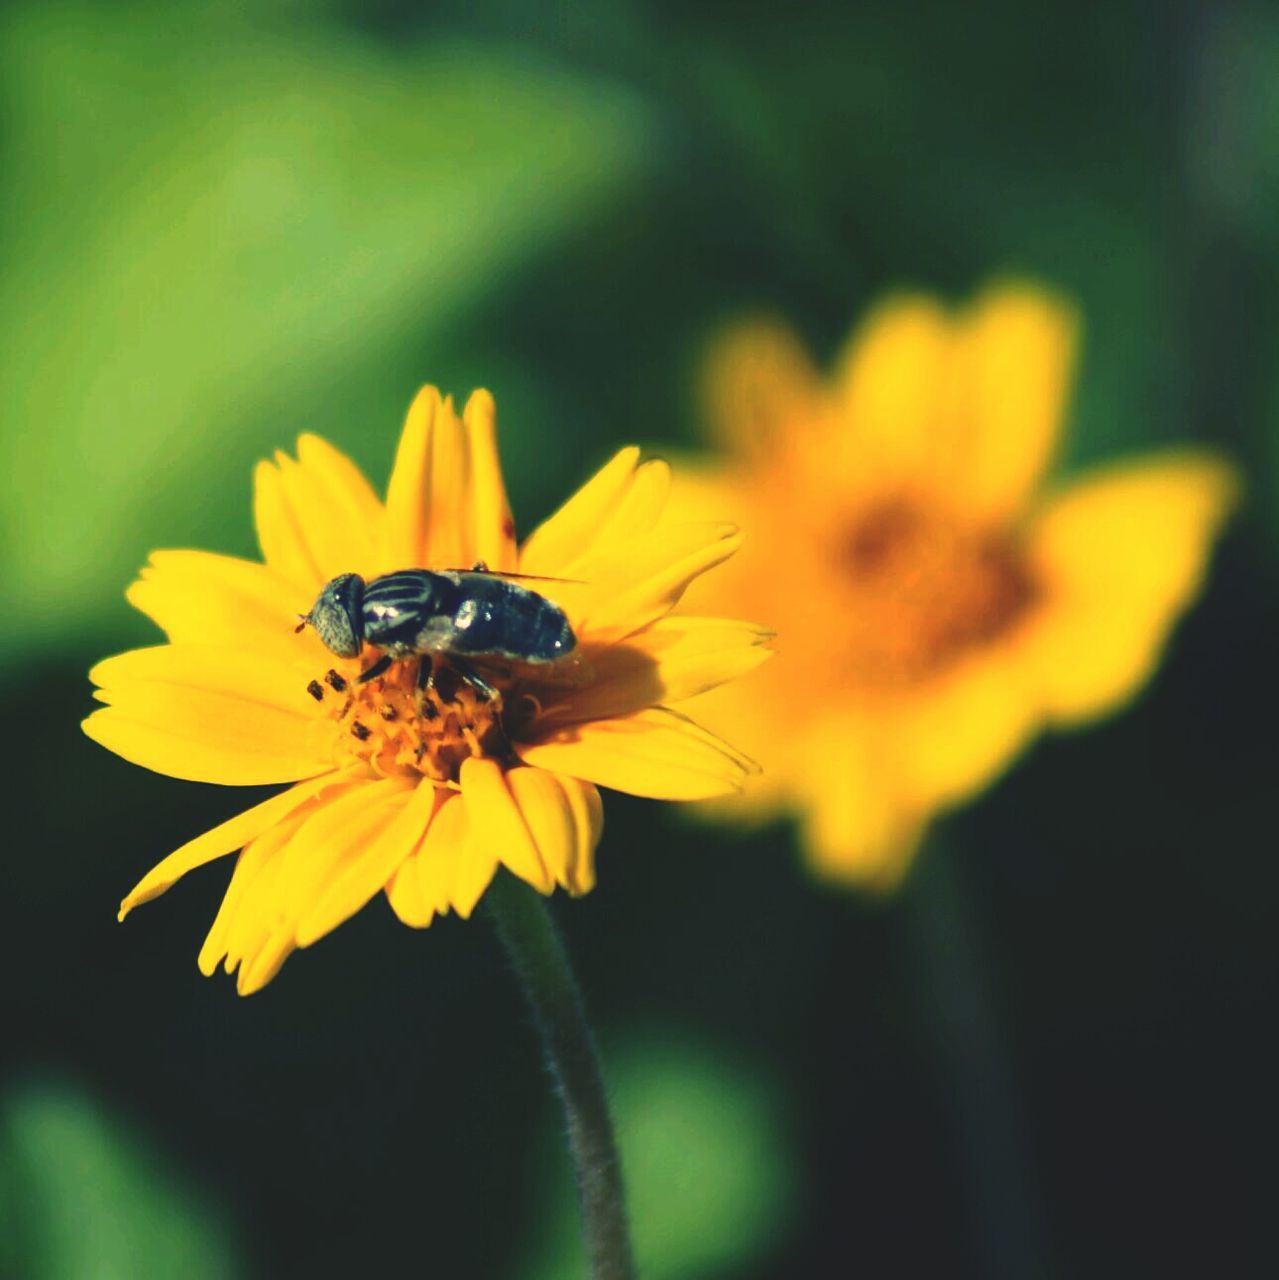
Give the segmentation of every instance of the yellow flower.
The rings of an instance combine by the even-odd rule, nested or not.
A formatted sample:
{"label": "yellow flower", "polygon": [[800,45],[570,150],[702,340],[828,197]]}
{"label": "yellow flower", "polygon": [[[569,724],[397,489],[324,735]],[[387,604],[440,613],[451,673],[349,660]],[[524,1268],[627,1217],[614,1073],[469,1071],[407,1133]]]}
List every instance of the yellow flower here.
{"label": "yellow flower", "polygon": [[1236,497],[1236,476],[1228,465],[1203,451],[1182,449],[1114,463],[1052,489],[1043,480],[1057,444],[1076,346],[1076,318],[1068,307],[1034,286],[1010,284],[991,290],[957,316],[926,297],[901,295],[873,312],[823,380],[785,327],[761,321],[726,336],[708,362],[710,417],[727,456],[681,472],[674,501],[702,512],[732,511],[747,538],[742,556],[689,596],[690,607],[734,610],[745,605],[777,627],[779,656],[767,675],[699,698],[698,715],[758,757],[764,772],[739,800],[713,811],[749,819],[789,811],[802,816],[804,845],[816,869],[839,880],[887,888],[899,880],[930,818],[988,785],[1041,727],[1074,725],[1110,711],[1131,697],[1152,672],[1173,622],[1200,588],[1212,539]]}
{"label": "yellow flower", "polygon": [[[667,617],[692,579],[731,556],[740,540],[732,526],[668,521],[669,467],[625,448],[518,549],[497,455],[493,399],[477,390],[459,420],[450,401],[428,386],[410,408],[384,505],[351,460],[316,436],[301,436],[296,460],[281,453],[256,469],[255,516],[264,564],[185,549],[156,552],[127,597],[165,631],[169,643],[105,659],[90,673],[106,706],[83,722],[88,735],[129,761],[174,777],[231,785],[295,784],[193,840],[160,862],[122,902],[120,917],[205,863],[242,849],[198,964],[209,975],[222,960],[243,995],[265,986],[294,948],[314,943],[384,889],[400,920],[417,928],[451,909],[468,917],[501,863],[546,895],[558,884],[576,896],[591,889],[603,815],[597,784],[651,798],[698,799],[735,790],[753,765],[669,705],[750,669],[768,655],[763,630],[739,621]],[[533,585],[564,608],[578,641],[574,656],[547,667],[484,668],[499,697],[488,698],[437,654],[432,684],[420,690],[412,658],[365,684],[356,679],[379,654],[337,659],[310,629],[294,630],[325,582],[344,572],[372,578],[402,568],[469,568],[482,561],[492,570],[573,580]]]}

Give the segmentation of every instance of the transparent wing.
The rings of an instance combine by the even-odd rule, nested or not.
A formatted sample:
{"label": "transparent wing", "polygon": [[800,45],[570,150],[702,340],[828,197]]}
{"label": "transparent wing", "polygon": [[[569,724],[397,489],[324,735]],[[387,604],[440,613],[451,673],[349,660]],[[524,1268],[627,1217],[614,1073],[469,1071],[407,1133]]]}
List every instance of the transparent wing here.
{"label": "transparent wing", "polygon": [[486,574],[491,577],[498,577],[515,581],[524,581],[578,585],[587,585],[584,580],[568,578],[526,574],[505,571],[491,570],[483,562],[466,569],[448,569],[441,572]]}

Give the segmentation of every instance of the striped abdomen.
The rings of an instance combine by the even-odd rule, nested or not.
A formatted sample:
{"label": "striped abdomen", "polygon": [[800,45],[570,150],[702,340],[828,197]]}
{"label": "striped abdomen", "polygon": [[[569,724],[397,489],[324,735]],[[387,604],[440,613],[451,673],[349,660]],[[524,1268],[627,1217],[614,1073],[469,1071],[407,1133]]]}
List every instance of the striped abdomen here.
{"label": "striped abdomen", "polygon": [[473,657],[493,657],[525,663],[549,663],[572,652],[577,643],[563,610],[544,597],[492,573],[482,572],[403,570],[368,581],[363,592],[362,613],[365,640],[395,657],[416,653],[437,652]]}

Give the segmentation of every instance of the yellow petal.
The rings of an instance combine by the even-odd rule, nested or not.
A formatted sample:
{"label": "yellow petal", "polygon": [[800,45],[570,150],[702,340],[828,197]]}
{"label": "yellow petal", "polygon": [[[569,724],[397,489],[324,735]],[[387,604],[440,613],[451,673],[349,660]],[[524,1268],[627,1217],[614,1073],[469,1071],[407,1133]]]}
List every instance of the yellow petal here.
{"label": "yellow petal", "polygon": [[[807,504],[808,492],[800,499],[772,482],[762,483],[763,471],[710,458],[688,456],[677,460],[666,518],[672,525],[730,519],[742,531],[742,550],[721,565],[690,583],[680,603],[681,614],[732,614],[741,609],[772,624],[781,624],[796,608],[794,581],[806,566],[805,557],[815,562],[810,541],[812,522],[796,520],[797,509]],[[817,526],[824,530],[828,527],[818,518]]]}
{"label": "yellow petal", "polygon": [[776,320],[758,320],[740,325],[726,333],[712,349],[704,365],[703,396],[708,421],[716,440],[727,452],[747,457],[760,457],[798,433],[811,431],[819,418],[824,395],[818,376],[805,350],[790,329]]}
{"label": "yellow petal", "polygon": [[340,512],[333,507],[320,476],[281,451],[276,451],[275,464],[279,472],[281,489],[293,513],[294,519],[322,584],[342,573],[366,570],[371,561],[366,554],[365,564],[357,564],[352,557],[351,528],[339,519]]}
{"label": "yellow petal", "polygon": [[229,910],[224,929],[227,973],[239,968],[237,990],[244,996],[263,987],[271,978],[297,943],[297,923],[329,887],[333,877],[354,860],[403,808],[409,795],[401,779],[360,784],[306,815],[281,848],[270,847],[264,856],[255,856],[243,884]]}
{"label": "yellow petal", "polygon": [[313,808],[313,804],[309,802],[245,845],[237,859],[235,869],[217,914],[198,956],[198,967],[205,976],[210,976],[227,954],[229,929],[239,910],[245,890],[262,872],[265,866],[286,846]]}
{"label": "yellow petal", "polygon": [[314,701],[304,686],[298,686],[298,675],[305,677],[315,669],[306,652],[285,660],[274,655],[262,656],[243,645],[235,647],[184,642],[133,649],[101,660],[89,671],[89,679],[98,687],[101,700],[117,705],[122,699],[116,694],[137,684],[202,688],[219,692],[239,692],[247,702],[286,711],[315,711],[306,704]]}
{"label": "yellow petal", "polygon": [[565,609],[578,635],[602,644],[618,640],[642,629],[673,609],[692,580],[732,556],[741,544],[741,536],[731,524],[684,524],[662,527],[642,538],[593,553],[574,564],[575,573],[583,579],[583,585],[549,585],[544,593]]}
{"label": "yellow petal", "polygon": [[428,903],[420,887],[416,852],[398,867],[385,887],[388,902],[401,922],[413,928],[423,928],[429,925],[435,913],[433,905]]}
{"label": "yellow petal", "polygon": [[313,798],[345,781],[350,775],[336,772],[294,786],[237,815],[185,844],[158,863],[125,897],[119,909],[119,919],[123,920],[134,907],[163,893],[189,871],[241,848],[270,829]]}
{"label": "yellow petal", "polygon": [[962,319],[957,330],[957,400],[962,419],[956,485],[964,510],[991,520],[1009,518],[1024,510],[1053,456],[1061,430],[1076,351],[1079,323],[1077,313],[1060,299],[1037,287],[1011,284],[986,293]]}
{"label": "yellow petal", "polygon": [[795,772],[797,801],[802,818],[802,843],[811,868],[824,878],[867,889],[887,891],[896,886],[909,865],[923,832],[925,816],[900,799],[895,762],[886,756],[879,727],[858,716],[845,714],[829,716],[808,731],[800,748],[804,756]]}
{"label": "yellow petal", "polygon": [[353,915],[384,888],[388,880],[418,846],[440,801],[440,791],[427,779],[416,785],[407,802],[364,847],[355,849],[329,881],[320,897],[300,921],[296,935],[298,946],[308,946]]}
{"label": "yellow petal", "polygon": [[[671,489],[672,478],[670,465],[662,459],[651,459],[638,466],[626,493],[605,516],[597,530],[591,546],[582,550],[587,553],[615,544],[626,545],[654,530],[666,507]],[[576,571],[571,561],[562,571],[570,575]]]}
{"label": "yellow petal", "polygon": [[496,562],[507,568],[513,564],[513,535],[496,450],[493,402],[487,392],[476,392],[468,403],[465,423],[457,417],[451,397],[442,398],[435,387],[422,388],[410,409],[400,442],[388,490],[384,566],[388,569],[423,567],[467,569],[480,558],[497,567],[477,550],[481,537]]}
{"label": "yellow petal", "polygon": [[[282,854],[274,888],[275,902],[267,917],[275,928],[289,928],[299,945],[310,945],[320,934],[301,928],[354,861],[400,817],[416,790],[408,779],[398,777],[365,782],[315,810],[302,825]],[[369,896],[389,880],[389,870]]]}
{"label": "yellow petal", "polygon": [[173,643],[194,643],[269,650],[287,655],[314,652],[310,644],[294,631],[299,614],[310,608],[312,598],[264,564],[200,551],[164,550],[151,553],[150,562],[127,591],[128,600],[158,624]]}
{"label": "yellow petal", "polygon": [[905,486],[939,498],[979,520],[1003,520],[1023,510],[1051,458],[1060,432],[1079,327],[1075,313],[1056,296],[1030,285],[1009,284],[986,292],[968,312],[952,318],[932,299],[910,294],[891,299],[877,307],[854,335],[838,363],[835,378],[840,429],[825,440],[816,465],[864,493]]}
{"label": "yellow petal", "polygon": [[471,499],[474,527],[471,551],[472,561],[482,561],[494,571],[514,571],[517,564],[515,529],[502,474],[496,440],[496,410],[492,395],[487,390],[477,390],[471,396],[462,415],[470,446]]}
{"label": "yellow petal", "polygon": [[623,716],[649,706],[673,703],[696,695],[750,671],[771,657],[773,651],[764,647],[774,633],[752,624],[724,618],[667,617],[621,642],[605,647],[585,645],[582,659],[592,676],[591,683],[582,689],[570,688],[544,701],[544,722],[562,722]]}
{"label": "yellow petal", "polygon": [[469,919],[478,903],[491,882],[498,868],[497,860],[479,850],[472,849],[459,856],[451,890],[453,908],[462,919]]}
{"label": "yellow petal", "polygon": [[790,812],[803,775],[808,771],[808,733],[825,706],[829,690],[822,688],[820,697],[795,698],[792,691],[811,679],[811,671],[798,662],[784,647],[766,669],[717,687],[682,704],[680,708],[758,765],[739,790],[709,799],[698,806],[700,814],[734,825],[753,827]]}
{"label": "yellow petal", "polygon": [[419,896],[427,912],[427,924],[434,915],[446,915],[453,905],[453,886],[465,846],[466,829],[464,805],[459,794],[453,792],[446,798],[412,857],[400,872],[401,876],[414,875]]}
{"label": "yellow petal", "polygon": [[289,581],[302,597],[313,601],[326,578],[313,557],[302,526],[300,514],[295,510],[290,492],[279,469],[270,462],[262,461],[257,465],[254,475],[254,515],[259,544],[265,562],[279,576]]}
{"label": "yellow petal", "polygon": [[603,835],[604,815],[602,799],[595,784],[563,775],[555,775],[572,812],[576,831],[576,857],[568,869],[568,889],[573,895],[580,896],[590,891],[595,886],[595,852]]}
{"label": "yellow petal", "polygon": [[[745,504],[757,504],[758,470],[712,454],[686,454],[676,458],[673,470],[671,491],[665,513],[672,525],[715,521],[742,523],[742,509]],[[770,506],[776,503],[778,489],[769,484],[764,495]],[[752,529],[750,535],[753,542],[756,534]]]}
{"label": "yellow petal", "polygon": [[888,486],[929,473],[949,461],[952,411],[948,401],[952,374],[954,339],[950,319],[934,299],[904,294],[879,304],[856,331],[836,365],[835,382],[842,426],[837,438],[829,441],[824,465],[831,480],[854,479],[868,470]]}
{"label": "yellow petal", "polygon": [[368,576],[381,570],[380,558],[384,543],[384,508],[365,476],[351,459],[320,437],[307,433],[299,437],[297,447],[299,470],[307,479],[323,527],[307,530],[312,543],[323,537],[326,550],[316,557],[330,577],[343,572],[356,572]]}
{"label": "yellow petal", "polygon": [[576,894],[585,893],[593,884],[594,849],[602,829],[602,805],[593,785],[540,770],[525,767],[508,770],[506,782],[535,844],[541,860],[556,882]]}
{"label": "yellow petal", "polygon": [[897,830],[896,768],[880,745],[871,746],[871,723],[838,702],[824,715],[801,703],[788,711],[784,699],[777,698],[770,672],[739,684],[721,686],[689,704],[699,721],[744,748],[760,763],[760,771],[747,778],[741,790],[702,801],[695,810],[705,818],[748,828],[790,814],[800,815],[805,850],[822,873],[847,882],[872,882],[891,853]]}
{"label": "yellow petal", "polygon": [[[699,576],[731,557],[740,547],[742,538],[734,525],[676,526],[633,547],[629,556],[632,567],[631,584],[616,592],[603,593],[583,612],[581,629],[598,638],[629,635],[665,615],[678,603],[689,584]],[[621,576],[611,579],[615,585],[621,585]]]}
{"label": "yellow petal", "polygon": [[885,729],[884,752],[896,762],[897,790],[909,808],[923,814],[961,801],[990,785],[1025,746],[1041,723],[1040,704],[1015,644],[998,644],[917,690],[905,691],[896,701]]}
{"label": "yellow petal", "polygon": [[495,850],[472,843],[469,837],[470,824],[467,807],[461,795],[455,794],[446,799],[427,832],[416,857],[420,886],[424,898],[437,914],[442,914],[452,907],[464,918],[468,918],[496,871],[498,862]]}
{"label": "yellow petal", "polygon": [[254,955],[242,961],[237,979],[237,993],[242,996],[251,995],[265,987],[276,975],[287,957],[296,947],[288,932],[280,931],[270,935]]}
{"label": "yellow petal", "polygon": [[507,770],[504,780],[531,840],[539,861],[554,882],[566,885],[568,867],[575,860],[576,826],[564,795],[553,776],[540,770],[522,767]]}
{"label": "yellow petal", "polygon": [[442,408],[441,396],[434,386],[425,386],[418,393],[410,407],[399,442],[388,488],[385,521],[386,550],[384,558],[387,571],[416,567],[425,567],[428,520],[428,502],[432,487],[435,421]]}
{"label": "yellow petal", "polygon": [[[653,533],[666,507],[672,484],[671,467],[662,459],[651,459],[633,469],[625,483],[617,490],[610,506],[598,511],[594,526],[573,549],[566,548],[557,555],[556,576],[598,583],[601,573],[600,564],[612,564],[633,553],[638,541]],[[540,553],[535,545],[533,554],[527,558],[536,564]],[[609,466],[614,467],[624,455],[633,452],[624,450]]]}
{"label": "yellow petal", "polygon": [[[278,935],[291,937],[291,932],[281,928],[277,920],[277,900],[276,886],[289,838],[281,847],[266,850],[265,856],[255,857],[248,862],[242,882],[224,926],[223,963],[225,972],[230,974],[243,965],[250,964],[272,937]],[[309,819],[310,815],[293,829],[293,835]]]}
{"label": "yellow petal", "polygon": [[1207,454],[1190,452],[1139,459],[1107,467],[1072,484],[1047,505],[1029,533],[1030,554],[1043,601],[1025,645],[1046,713],[1053,720],[1066,724],[1103,714],[1135,694],[1152,673],[1174,622],[1200,590],[1215,535],[1237,499],[1237,473],[1220,459]]}
{"label": "yellow petal", "polygon": [[876,806],[869,812],[854,813],[855,794],[848,790],[830,790],[805,811],[802,827],[802,843],[809,867],[821,878],[886,895],[898,887],[915,858],[927,828],[926,817],[909,809]]}
{"label": "yellow petal", "polygon": [[463,762],[459,776],[467,817],[468,850],[487,850],[515,874],[543,893],[551,893],[554,882],[522,813],[508,785],[503,768],[497,761],[472,756]]}
{"label": "yellow petal", "polygon": [[435,567],[467,569],[478,559],[474,545],[474,515],[471,502],[471,462],[468,433],[456,414],[451,396],[445,397],[436,413],[432,444],[430,486],[427,496],[426,564]]}
{"label": "yellow petal", "polygon": [[89,675],[101,688],[96,695],[109,705],[82,722],[87,735],[129,761],[170,776],[222,784],[249,785],[298,780],[332,770],[335,726],[318,713],[306,689],[306,671],[274,656],[235,649],[182,644],[130,651],[99,663]]}
{"label": "yellow petal", "polygon": [[523,574],[563,576],[565,566],[592,545],[596,530],[625,497],[633,482],[640,452],[637,447],[628,447],[621,450],[553,515],[535,530],[526,541],[520,553],[519,568]]}
{"label": "yellow petal", "polygon": [[665,708],[653,708],[627,717],[579,724],[557,729],[535,743],[515,745],[516,754],[526,764],[636,795],[662,799],[701,799],[738,790],[755,767],[751,761],[686,717]]}

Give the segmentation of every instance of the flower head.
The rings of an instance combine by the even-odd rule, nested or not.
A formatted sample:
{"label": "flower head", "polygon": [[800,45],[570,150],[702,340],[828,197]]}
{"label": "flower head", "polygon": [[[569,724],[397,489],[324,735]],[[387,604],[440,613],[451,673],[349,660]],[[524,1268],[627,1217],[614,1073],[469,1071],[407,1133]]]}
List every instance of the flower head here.
{"label": "flower head", "polygon": [[926,297],[898,297],[873,312],[824,380],[784,326],[759,322],[728,335],[711,357],[707,384],[711,417],[725,456],[682,471],[675,501],[703,512],[733,511],[748,538],[743,555],[690,596],[690,606],[732,610],[745,603],[778,626],[779,658],[767,675],[699,698],[698,714],[758,756],[764,771],[742,798],[715,810],[745,816],[791,811],[802,815],[805,846],[815,867],[838,879],[884,887],[896,883],[931,816],[986,787],[1041,727],[1073,725],[1112,710],[1134,694],[1153,670],[1171,626],[1199,589],[1213,538],[1235,498],[1233,469],[1207,452],[1185,449],[1114,463],[1060,486],[1045,487],[1044,477],[1058,442],[1075,350],[1077,320],[1068,306],[1028,284],[990,290],[963,313],[950,314]]}
{"label": "flower head", "polygon": [[[501,864],[545,894],[558,885],[577,895],[590,890],[603,813],[597,785],[657,798],[698,799],[736,790],[753,767],[749,760],[669,706],[752,668],[769,655],[761,628],[731,620],[668,616],[692,580],[734,554],[740,538],[732,526],[666,520],[670,468],[625,448],[519,547],[498,462],[493,398],[476,391],[461,415],[430,386],[415,399],[402,434],[385,504],[349,459],[315,435],[300,437],[296,459],[281,453],[255,473],[255,516],[264,564],[197,551],[157,551],[127,597],[166,632],[168,643],[107,658],[90,673],[104,706],[83,723],[88,735],[129,761],[174,777],[232,785],[291,783],[290,787],[189,842],[155,866],[122,902],[120,918],[200,865],[240,849],[230,885],[198,960],[207,975],[222,961],[243,995],[265,986],[293,949],[320,939],[384,889],[399,919],[418,928],[450,910],[469,915]],[[462,662],[445,643],[422,655],[410,644],[340,656],[298,618],[310,615],[325,584],[348,573],[372,583],[390,573],[422,569],[476,571],[482,588],[505,574],[527,575],[521,602],[562,620],[573,644],[564,661],[520,662],[516,654]]]}

